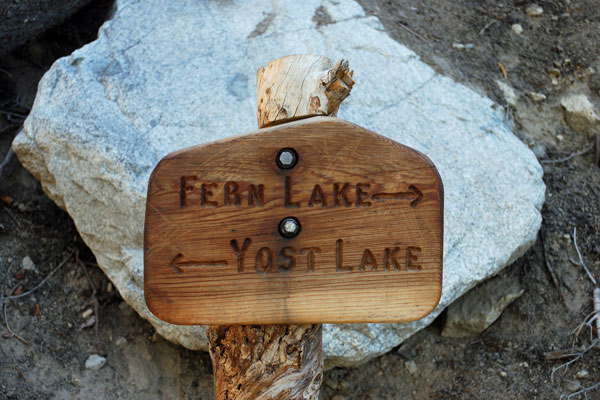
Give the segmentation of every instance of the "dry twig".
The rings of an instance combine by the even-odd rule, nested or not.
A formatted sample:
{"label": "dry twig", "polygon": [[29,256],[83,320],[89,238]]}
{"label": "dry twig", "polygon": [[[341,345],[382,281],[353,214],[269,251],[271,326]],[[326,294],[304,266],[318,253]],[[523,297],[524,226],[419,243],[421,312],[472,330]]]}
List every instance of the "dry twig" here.
{"label": "dry twig", "polygon": [[10,211],[7,207],[3,206],[4,209],[9,216],[14,220],[17,225],[17,226],[20,230],[22,228],[22,224],[21,223]]}
{"label": "dry twig", "polygon": [[556,357],[561,359],[564,358],[569,358],[573,357],[572,359],[562,364],[557,367],[553,368],[551,375],[551,381],[554,382],[554,374],[560,370],[560,369],[565,368],[565,372],[570,365],[576,362],[582,358],[587,352],[594,348],[598,344],[598,340],[596,338],[589,346],[584,349],[580,351],[567,352],[563,354]]}
{"label": "dry twig", "polygon": [[579,390],[568,395],[561,395],[560,400],[565,399],[569,400],[583,394],[585,399],[587,400],[588,398],[587,393],[600,387],[600,381],[589,387],[584,387]]}
{"label": "dry twig", "polygon": [[23,120],[27,118],[27,116],[28,115],[17,112],[16,112],[9,110],[0,109],[0,114],[2,114],[6,115],[10,117],[15,117]]}
{"label": "dry twig", "polygon": [[548,159],[540,160],[541,165],[542,164],[550,164],[561,163],[572,159],[578,156],[584,155],[590,151],[594,148],[594,144],[592,144],[581,150],[582,151],[572,153],[568,156],[556,159]]}
{"label": "dry twig", "polygon": [[408,27],[408,26],[401,22],[398,22],[398,25],[405,30],[410,33],[426,41],[427,41],[431,42],[432,40],[414,31]]}
{"label": "dry twig", "polygon": [[495,23],[498,23],[498,20],[494,19],[489,22],[479,31],[479,35],[482,35],[489,27]]}
{"label": "dry twig", "polygon": [[598,286],[597,281],[588,268],[584,261],[581,253],[578,246],[577,241],[577,227],[574,227],[573,234],[573,241],[577,254],[579,258],[580,264],[584,269],[586,273],[594,285],[594,286]]}
{"label": "dry twig", "polygon": [[7,313],[6,309],[8,304],[4,302],[3,309],[3,314],[6,328],[11,334],[23,343],[26,344],[30,344],[26,340],[12,330],[9,325],[7,317]]}
{"label": "dry twig", "polygon": [[[577,228],[575,227],[573,231],[573,242],[580,262],[570,259],[575,264],[582,267],[595,287],[593,291],[593,303],[594,311],[586,316],[584,320],[573,332],[577,338],[586,325],[589,328],[591,344],[582,350],[577,351],[559,352],[551,352],[546,355],[546,359],[554,359],[571,358],[570,360],[554,368],[551,374],[551,381],[554,382],[554,374],[564,368],[566,373],[568,367],[584,357],[586,353],[595,348],[598,348],[598,344],[600,340],[600,289],[597,284],[597,280],[586,265],[577,242]],[[588,397],[588,393],[599,388],[600,388],[600,380],[594,384],[588,387],[584,387],[568,395],[561,395],[560,399],[565,399],[569,400],[576,397],[583,395],[586,400]],[[593,325],[595,321],[597,337],[593,339]]]}
{"label": "dry twig", "polygon": [[79,258],[79,253],[78,249],[75,253],[76,262],[80,265],[84,272],[89,284],[92,291],[91,299],[93,304],[94,316],[94,326],[97,343],[100,349],[103,349],[103,344],[100,338],[99,331],[99,322],[100,318],[99,307],[99,303],[96,295],[97,291],[96,286],[88,272],[86,266]]}
{"label": "dry twig", "polygon": [[64,266],[74,253],[76,251],[73,251],[55,268],[36,286],[32,289],[28,291],[18,295],[7,296],[3,299],[11,300],[21,298],[27,296],[31,294],[43,286],[58,270]]}
{"label": "dry twig", "polygon": [[563,304],[567,308],[567,304],[565,296],[561,288],[553,268],[551,264],[546,255],[546,250],[544,237],[543,228],[540,231],[540,238],[542,246],[542,253],[545,265],[551,277],[553,284],[555,288],[558,292],[562,300]]}

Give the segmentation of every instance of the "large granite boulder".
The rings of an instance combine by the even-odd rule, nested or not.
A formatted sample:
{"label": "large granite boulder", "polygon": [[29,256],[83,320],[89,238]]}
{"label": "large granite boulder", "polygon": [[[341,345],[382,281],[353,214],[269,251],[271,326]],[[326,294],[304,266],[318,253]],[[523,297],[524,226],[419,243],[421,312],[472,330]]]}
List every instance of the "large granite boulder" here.
{"label": "large granite boulder", "polygon": [[328,366],[356,364],[385,352],[431,322],[448,305],[479,282],[491,276],[520,256],[534,242],[541,220],[540,211],[544,198],[542,170],[533,154],[503,124],[503,112],[494,102],[436,73],[413,52],[391,39],[375,17],[367,16],[356,2],[319,0],[264,2],[258,0],[241,2],[214,2],[151,0],[147,1],[119,0],[114,18],[103,25],[96,41],[57,61],[40,83],[33,110],[13,146],[22,163],[41,181],[45,190],[54,201],[69,212],[100,265],[130,305],[153,324],[161,335],[194,350],[207,348],[203,327],[175,326],[158,321],[146,307],[143,295],[142,238],[146,190],[149,174],[161,157],[177,149],[255,130],[255,73],[258,67],[287,54],[312,53],[350,61],[356,82],[352,94],[342,105],[338,116],[415,148],[428,155],[438,167],[445,186],[445,218],[443,294],[438,308],[425,319],[410,324],[357,324],[325,326],[324,349]]}

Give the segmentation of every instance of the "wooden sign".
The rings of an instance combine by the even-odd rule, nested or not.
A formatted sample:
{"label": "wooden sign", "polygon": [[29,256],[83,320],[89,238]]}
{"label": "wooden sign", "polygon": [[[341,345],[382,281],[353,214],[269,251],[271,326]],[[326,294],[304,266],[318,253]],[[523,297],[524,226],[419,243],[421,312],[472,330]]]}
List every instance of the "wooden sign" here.
{"label": "wooden sign", "polygon": [[246,135],[186,149],[169,155],[159,162],[151,176],[148,190],[144,244],[145,297],[150,310],[160,319],[177,324],[268,324],[374,322],[406,322],[424,317],[437,305],[441,292],[442,270],[443,192],[441,180],[432,162],[422,154],[377,134],[336,118],[315,117],[265,129]]}

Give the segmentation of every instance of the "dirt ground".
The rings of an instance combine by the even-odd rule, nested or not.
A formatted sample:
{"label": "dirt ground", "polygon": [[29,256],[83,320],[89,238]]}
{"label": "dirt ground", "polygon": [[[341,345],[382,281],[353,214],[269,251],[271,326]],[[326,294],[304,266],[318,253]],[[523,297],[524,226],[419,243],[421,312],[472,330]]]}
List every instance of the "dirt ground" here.
{"label": "dirt ground", "polygon": [[[526,13],[529,1],[434,0],[430,1],[359,0],[367,12],[379,17],[390,35],[413,50],[438,71],[493,99],[506,108],[506,115],[517,136],[532,149],[543,165],[547,194],[540,237],[532,249],[503,273],[518,274],[526,291],[481,336],[459,339],[442,337],[443,313],[432,325],[409,339],[398,349],[355,368],[336,368],[325,373],[321,397],[325,399],[549,399],[571,394],[600,381],[600,352],[594,347],[565,371],[559,370],[551,380],[552,370],[572,358],[554,359],[560,350],[582,349],[592,344],[587,330],[577,338],[572,332],[592,310],[592,284],[581,268],[573,241],[573,229],[577,226],[577,242],[583,258],[594,274],[600,276],[600,169],[596,162],[593,136],[574,132],[565,122],[559,101],[566,94],[584,94],[600,105],[600,9],[596,0],[537,1],[544,13],[533,17]],[[96,265],[94,257],[81,240],[70,217],[45,196],[38,182],[12,157],[0,171],[0,315],[0,399],[93,398],[212,398],[211,361],[206,353],[190,351],[167,342],[129,308]],[[104,0],[87,7],[65,23],[0,59],[0,159],[4,159],[13,138],[32,105],[37,83],[53,61],[92,40],[110,10],[110,1]],[[516,106],[509,106],[496,83],[500,79],[521,94]],[[107,364],[99,370],[85,369],[85,361],[91,353],[106,356]],[[44,285],[21,298],[8,299],[33,289],[49,275]],[[546,95],[546,99],[536,103],[528,92]],[[600,399],[599,389],[587,392],[588,399]],[[524,30],[519,35],[510,28],[518,22]],[[555,272],[556,285],[549,272],[549,267]]]}

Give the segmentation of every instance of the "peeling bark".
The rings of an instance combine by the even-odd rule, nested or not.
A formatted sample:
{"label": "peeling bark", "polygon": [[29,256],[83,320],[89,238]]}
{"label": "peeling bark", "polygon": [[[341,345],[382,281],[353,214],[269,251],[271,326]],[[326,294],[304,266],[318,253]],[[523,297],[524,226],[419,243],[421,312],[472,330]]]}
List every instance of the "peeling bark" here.
{"label": "peeling bark", "polygon": [[[215,400],[265,400],[269,399],[304,400],[317,400],[322,380],[322,324],[306,325],[217,325],[206,328],[214,374]],[[274,60],[257,71],[257,116],[259,128],[309,117],[323,115],[335,116],[340,103],[349,95],[353,85],[352,74],[347,61],[341,60],[334,64],[329,58],[313,55],[293,55]]]}
{"label": "peeling bark", "polygon": [[214,374],[215,399],[222,400],[284,399],[301,400],[317,399],[322,379],[322,325],[270,325],[208,326],[207,331]]}

